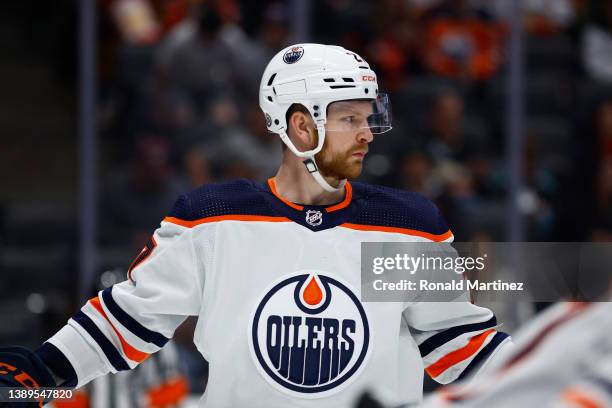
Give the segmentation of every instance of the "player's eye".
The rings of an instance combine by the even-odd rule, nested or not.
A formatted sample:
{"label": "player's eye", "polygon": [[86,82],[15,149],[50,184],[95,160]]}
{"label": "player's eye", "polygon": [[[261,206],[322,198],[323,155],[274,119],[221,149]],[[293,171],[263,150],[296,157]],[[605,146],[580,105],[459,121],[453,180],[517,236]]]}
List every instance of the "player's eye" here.
{"label": "player's eye", "polygon": [[354,123],[355,121],[355,116],[346,116],[340,119],[343,121],[349,123]]}

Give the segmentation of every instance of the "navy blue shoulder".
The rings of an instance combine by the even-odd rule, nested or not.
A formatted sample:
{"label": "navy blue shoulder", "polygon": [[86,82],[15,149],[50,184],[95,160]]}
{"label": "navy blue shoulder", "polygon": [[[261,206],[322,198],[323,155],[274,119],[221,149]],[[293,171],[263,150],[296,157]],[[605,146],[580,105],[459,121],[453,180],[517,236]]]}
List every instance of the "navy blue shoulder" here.
{"label": "navy blue shoulder", "polygon": [[182,195],[178,198],[168,216],[187,221],[192,221],[208,217],[228,215],[247,215],[270,216],[275,215],[262,194],[260,186],[244,178],[225,183],[217,183],[204,185],[192,191]]}
{"label": "navy blue shoulder", "polygon": [[443,219],[434,203],[422,194],[381,186],[356,182],[352,182],[354,199],[358,201],[361,207],[361,211],[356,212],[349,222],[362,225],[390,227],[414,230],[436,235],[448,233],[449,228]]}

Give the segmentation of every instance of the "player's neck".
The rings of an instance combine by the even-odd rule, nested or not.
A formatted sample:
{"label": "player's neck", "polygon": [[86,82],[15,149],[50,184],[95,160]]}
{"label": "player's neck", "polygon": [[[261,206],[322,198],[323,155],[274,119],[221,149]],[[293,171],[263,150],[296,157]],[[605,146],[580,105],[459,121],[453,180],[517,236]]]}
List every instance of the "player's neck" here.
{"label": "player's neck", "polygon": [[[283,162],[275,177],[275,182],[277,191],[281,197],[292,202],[307,205],[325,205],[334,204],[343,200],[345,193],[345,188],[335,192],[329,192],[323,189],[307,171],[302,162],[290,164]],[[338,181],[326,178],[331,185],[337,185]]]}

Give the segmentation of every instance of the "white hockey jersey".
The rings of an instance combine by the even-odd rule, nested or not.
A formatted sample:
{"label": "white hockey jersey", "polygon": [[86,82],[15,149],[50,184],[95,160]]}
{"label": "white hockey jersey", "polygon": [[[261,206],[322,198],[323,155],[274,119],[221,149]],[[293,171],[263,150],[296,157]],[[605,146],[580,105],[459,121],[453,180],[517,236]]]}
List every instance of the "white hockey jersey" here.
{"label": "white hockey jersey", "polygon": [[[453,237],[434,205],[421,195],[359,183],[347,183],[345,200],[332,206],[297,205],[279,196],[272,178],[265,185],[244,180],[204,187],[180,197],[172,210],[129,269],[128,280],[103,291],[83,307],[48,343],[58,350],[57,365],[66,360],[73,366],[80,386],[105,373],[130,369],[165,345],[178,325],[189,315],[199,316],[193,342],[209,363],[209,381],[201,402],[201,407],[349,407],[367,389],[393,403],[418,402],[422,397],[422,375],[424,367],[435,380],[445,384],[467,374],[497,351],[509,336],[495,330],[497,323],[491,311],[466,302],[405,304],[401,303],[365,303],[360,301],[360,243],[368,241],[407,242],[450,241]],[[46,355],[45,362],[54,361],[53,356]]]}
{"label": "white hockey jersey", "polygon": [[474,408],[497,407],[501,408],[530,407],[576,408],[581,407],[599,408],[612,407],[612,302],[595,303],[560,303],[552,306],[520,330],[514,337],[514,346],[507,350],[487,367],[485,375],[477,377],[472,382],[444,387],[426,399],[421,408],[432,408],[451,407]]}

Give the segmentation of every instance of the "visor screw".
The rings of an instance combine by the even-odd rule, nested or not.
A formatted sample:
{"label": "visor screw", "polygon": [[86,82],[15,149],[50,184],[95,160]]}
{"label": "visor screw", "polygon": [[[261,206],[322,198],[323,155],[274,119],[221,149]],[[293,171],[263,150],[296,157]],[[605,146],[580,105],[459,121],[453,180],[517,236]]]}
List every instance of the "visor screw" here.
{"label": "visor screw", "polygon": [[314,117],[318,117],[319,115],[316,111],[314,114]]}
{"label": "visor screw", "polygon": [[279,124],[279,120],[277,119],[274,120],[275,125],[278,125]]}
{"label": "visor screw", "polygon": [[318,105],[314,105],[313,108],[314,110],[318,110],[319,108],[319,106]]}

